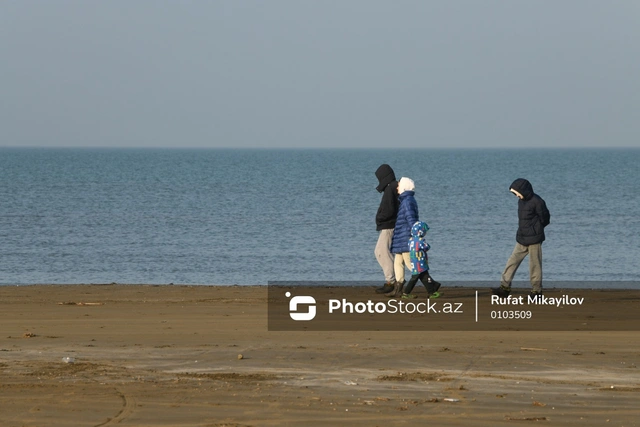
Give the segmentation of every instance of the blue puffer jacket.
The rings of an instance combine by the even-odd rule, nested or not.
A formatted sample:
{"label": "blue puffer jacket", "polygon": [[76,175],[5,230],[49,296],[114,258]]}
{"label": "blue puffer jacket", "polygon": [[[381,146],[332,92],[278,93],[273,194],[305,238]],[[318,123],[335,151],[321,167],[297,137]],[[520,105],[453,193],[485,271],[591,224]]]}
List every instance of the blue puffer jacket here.
{"label": "blue puffer jacket", "polygon": [[409,252],[408,243],[411,238],[411,228],[419,219],[418,205],[414,197],[415,191],[406,191],[399,195],[399,208],[391,245],[391,252],[395,254],[406,252]]}

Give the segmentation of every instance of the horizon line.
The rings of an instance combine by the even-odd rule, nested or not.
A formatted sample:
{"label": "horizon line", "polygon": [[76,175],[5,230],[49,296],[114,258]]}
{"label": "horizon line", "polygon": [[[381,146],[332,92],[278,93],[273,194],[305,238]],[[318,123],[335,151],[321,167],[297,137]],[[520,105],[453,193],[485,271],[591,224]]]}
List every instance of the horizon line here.
{"label": "horizon line", "polygon": [[228,150],[232,151],[251,150],[324,150],[347,151],[386,151],[409,150],[440,150],[444,151],[463,150],[573,150],[600,150],[604,149],[611,150],[640,149],[640,146],[544,146],[540,147],[500,146],[491,146],[473,147],[469,146],[451,147],[415,147],[411,146],[381,147],[319,147],[315,146],[307,147],[288,147],[284,146],[264,147],[255,146],[239,147],[222,146],[218,147],[188,146],[103,146],[100,145],[94,146],[58,145],[49,146],[47,145],[30,145],[26,146],[12,145],[0,145],[0,149],[98,149],[107,150],[111,149],[164,150]]}

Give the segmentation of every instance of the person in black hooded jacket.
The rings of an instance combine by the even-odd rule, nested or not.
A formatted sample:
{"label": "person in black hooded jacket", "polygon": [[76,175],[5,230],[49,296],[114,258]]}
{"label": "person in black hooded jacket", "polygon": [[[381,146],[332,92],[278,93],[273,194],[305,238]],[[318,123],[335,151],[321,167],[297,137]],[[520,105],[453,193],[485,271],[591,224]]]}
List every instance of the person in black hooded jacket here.
{"label": "person in black hooded jacket", "polygon": [[511,185],[509,190],[518,197],[518,213],[519,223],[516,235],[516,244],[502,274],[500,287],[492,289],[493,294],[503,297],[509,296],[511,289],[511,283],[519,266],[526,256],[529,255],[529,272],[532,289],[531,296],[542,295],[542,243],[545,239],[544,229],[550,222],[550,214],[545,202],[541,197],[534,193],[531,183],[523,178],[518,178]]}
{"label": "person in black hooded jacket", "polygon": [[383,195],[376,216],[376,224],[379,234],[374,253],[383,271],[385,278],[385,284],[381,287],[376,289],[376,293],[387,293],[394,289],[395,282],[394,265],[394,255],[390,252],[390,248],[398,211],[398,204],[397,183],[394,171],[388,164],[383,164],[376,170],[375,174],[380,184],[375,189]]}

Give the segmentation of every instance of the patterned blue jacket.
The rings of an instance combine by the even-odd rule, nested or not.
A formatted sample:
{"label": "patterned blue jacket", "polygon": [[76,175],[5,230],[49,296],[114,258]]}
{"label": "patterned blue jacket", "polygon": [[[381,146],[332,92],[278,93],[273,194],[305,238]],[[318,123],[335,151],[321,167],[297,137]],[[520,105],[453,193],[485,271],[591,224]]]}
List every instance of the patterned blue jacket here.
{"label": "patterned blue jacket", "polygon": [[430,249],[430,246],[424,239],[429,228],[425,222],[419,221],[414,224],[411,230],[411,238],[408,245],[409,247],[412,275],[416,275],[429,270],[427,251]]}

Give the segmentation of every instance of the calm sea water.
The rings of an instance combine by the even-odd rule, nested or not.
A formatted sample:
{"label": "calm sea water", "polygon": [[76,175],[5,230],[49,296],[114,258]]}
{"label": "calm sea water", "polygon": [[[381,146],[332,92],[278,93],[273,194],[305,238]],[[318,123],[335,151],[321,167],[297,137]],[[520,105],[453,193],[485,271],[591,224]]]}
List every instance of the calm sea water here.
{"label": "calm sea water", "polygon": [[[439,280],[497,281],[515,242],[517,201],[507,190],[514,178],[525,177],[546,201],[552,216],[543,248],[545,280],[570,281],[640,281],[640,198],[636,183],[640,182],[640,150],[290,150],[6,149],[0,149],[0,284],[69,283],[108,283],[261,284],[281,280],[382,281],[382,274],[372,252],[377,239],[374,217],[380,198],[374,172],[381,163],[390,163],[398,175],[414,178],[421,218],[429,223],[430,260],[432,275]],[[515,279],[527,280],[526,263]]]}

